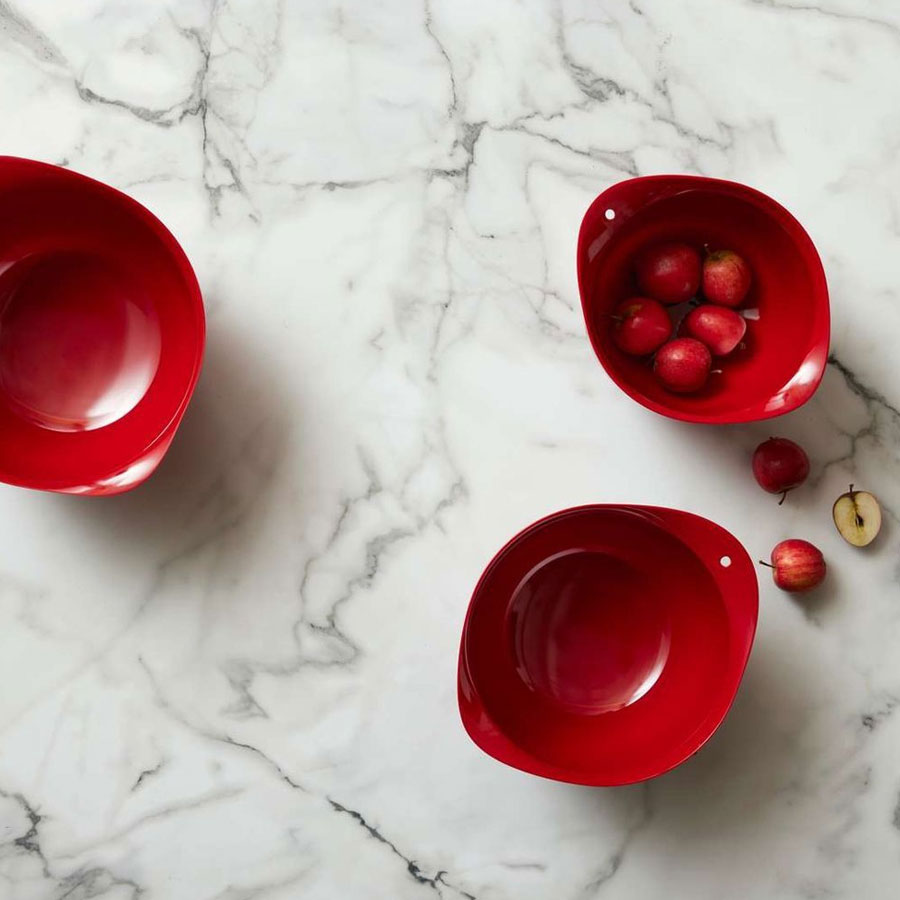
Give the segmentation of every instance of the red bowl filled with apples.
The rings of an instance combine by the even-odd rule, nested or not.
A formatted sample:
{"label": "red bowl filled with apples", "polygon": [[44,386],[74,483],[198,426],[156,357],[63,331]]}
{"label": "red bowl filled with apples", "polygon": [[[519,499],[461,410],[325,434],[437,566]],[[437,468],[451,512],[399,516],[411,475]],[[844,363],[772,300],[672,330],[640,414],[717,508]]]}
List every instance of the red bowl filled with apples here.
{"label": "red bowl filled with apples", "polygon": [[789,212],[766,195],[742,184],[704,177],[669,175],[636,178],[611,186],[593,202],[582,222],[577,253],[579,286],[588,333],[597,356],[614,382],[635,400],[655,412],[683,421],[724,424],[759,420],[786,413],[806,403],[820,383],[828,355],[830,324],[827,286],[821,260],[808,234]]}

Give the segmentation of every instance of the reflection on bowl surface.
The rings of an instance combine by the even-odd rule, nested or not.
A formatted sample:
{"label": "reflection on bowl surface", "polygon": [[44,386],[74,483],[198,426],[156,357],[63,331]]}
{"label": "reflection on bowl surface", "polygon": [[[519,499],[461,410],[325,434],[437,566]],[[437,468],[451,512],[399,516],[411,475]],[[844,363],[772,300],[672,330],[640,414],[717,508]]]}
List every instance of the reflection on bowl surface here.
{"label": "reflection on bowl surface", "polygon": [[620,709],[640,699],[656,683],[668,655],[671,639],[671,624],[666,606],[654,595],[651,581],[641,569],[611,553],[571,550],[548,558],[527,574],[513,596],[510,611],[510,630],[519,674],[528,685],[573,713],[594,714]]}
{"label": "reflection on bowl surface", "polygon": [[42,427],[60,431],[90,430],[112,423],[130,412],[144,396],[156,373],[160,354],[160,331],[152,306],[125,274],[99,256],[82,253],[62,252],[25,258],[10,265],[0,275],[0,388],[14,410]]}

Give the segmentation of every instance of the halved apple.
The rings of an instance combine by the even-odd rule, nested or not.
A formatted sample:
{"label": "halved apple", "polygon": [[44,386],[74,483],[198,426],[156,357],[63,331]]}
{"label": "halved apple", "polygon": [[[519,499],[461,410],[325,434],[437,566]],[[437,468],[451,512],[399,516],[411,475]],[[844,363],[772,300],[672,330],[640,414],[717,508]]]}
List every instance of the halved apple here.
{"label": "halved apple", "polygon": [[844,539],[853,546],[862,547],[872,542],[879,532],[882,522],[882,516],[880,506],[875,496],[868,492],[855,490],[851,483],[849,491],[841,495],[836,501],[833,507],[833,517],[836,528]]}

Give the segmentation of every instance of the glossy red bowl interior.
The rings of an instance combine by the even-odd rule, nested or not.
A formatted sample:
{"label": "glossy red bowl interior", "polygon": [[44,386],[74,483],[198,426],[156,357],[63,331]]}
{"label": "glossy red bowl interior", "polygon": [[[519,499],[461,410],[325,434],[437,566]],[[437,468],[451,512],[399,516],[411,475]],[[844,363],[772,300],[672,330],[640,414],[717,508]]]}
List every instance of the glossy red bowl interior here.
{"label": "glossy red bowl interior", "polygon": [[754,566],[739,542],[720,526],[691,513],[654,507],[595,505],[561,511],[528,527],[505,546],[488,566],[474,591],[463,630],[458,671],[459,708],[464,726],[475,743],[496,759],[527,772],[563,781],[592,785],[616,785],[643,780],[665,772],[688,758],[712,735],[730,707],[748,659],[757,621],[757,582]]}
{"label": "glossy red bowl interior", "polygon": [[[759,420],[786,413],[804,404],[818,388],[827,361],[830,329],[827,285],[819,255],[803,227],[786,209],[764,194],[744,185],[715,179],[681,175],[640,177],[613,185],[595,200],[583,218],[577,253],[579,287],[587,329],[596,354],[613,381],[634,399],[655,412],[685,421],[722,424]],[[661,240],[677,240],[718,249],[733,249],[747,258],[755,279],[744,309],[758,311],[758,319],[749,319],[745,348],[726,359],[701,393],[681,395],[669,392],[655,379],[649,361],[621,353],[612,342],[609,313],[620,301],[639,293],[634,279],[633,260],[640,249]]]}
{"label": "glossy red bowl interior", "polygon": [[152,472],[171,441],[199,376],[204,344],[204,313],[196,278],[181,248],[162,224],[140,204],[108,186],[65,169],[25,159],[0,157],[0,418],[0,480],[21,486],[77,493],[113,493],[135,486]]}

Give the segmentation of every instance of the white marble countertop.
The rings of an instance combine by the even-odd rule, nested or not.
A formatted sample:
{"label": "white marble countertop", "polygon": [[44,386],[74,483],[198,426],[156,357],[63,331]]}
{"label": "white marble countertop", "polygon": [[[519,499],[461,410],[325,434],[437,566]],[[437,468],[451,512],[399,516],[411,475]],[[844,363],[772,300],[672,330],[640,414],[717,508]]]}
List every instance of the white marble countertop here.
{"label": "white marble countertop", "polygon": [[[9,0],[0,3],[1,151],[63,164],[127,191],[161,216],[195,264],[208,306],[209,344],[205,372],[180,434],[158,474],[129,496],[92,500],[0,488],[0,899],[5,900],[323,900],[451,898],[486,900],[896,898],[900,869],[900,528],[900,394],[897,238],[900,233],[900,8],[886,0],[633,0],[629,2],[232,0]],[[682,767],[650,784],[601,791],[542,781],[497,764],[468,741],[457,718],[455,672],[458,635],[473,583],[493,552],[522,525],[554,509],[597,500],[680,506],[721,522],[759,556],[784,536],[808,537],[830,562],[829,587],[801,605],[780,594],[762,572],[759,636],[735,706],[713,741]],[[659,419],[622,395],[601,370],[586,339],[575,284],[574,243],[583,210],[603,187],[633,174],[692,172],[741,180],[774,195],[803,221],[823,255],[833,297],[833,359],[816,399],[792,416],[756,427],[705,428]],[[780,508],[752,482],[748,453],[770,432],[800,440],[814,458],[811,482]],[[870,553],[847,547],[832,528],[830,504],[851,480],[880,494],[890,515]]]}

